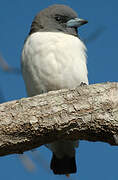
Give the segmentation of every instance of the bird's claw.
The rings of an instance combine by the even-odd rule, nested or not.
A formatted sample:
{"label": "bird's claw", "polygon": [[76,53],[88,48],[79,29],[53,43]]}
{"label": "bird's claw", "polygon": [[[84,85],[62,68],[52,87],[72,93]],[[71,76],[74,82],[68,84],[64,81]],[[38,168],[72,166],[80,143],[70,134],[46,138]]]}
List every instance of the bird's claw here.
{"label": "bird's claw", "polygon": [[88,85],[86,83],[82,82],[81,81],[80,86],[83,86]]}

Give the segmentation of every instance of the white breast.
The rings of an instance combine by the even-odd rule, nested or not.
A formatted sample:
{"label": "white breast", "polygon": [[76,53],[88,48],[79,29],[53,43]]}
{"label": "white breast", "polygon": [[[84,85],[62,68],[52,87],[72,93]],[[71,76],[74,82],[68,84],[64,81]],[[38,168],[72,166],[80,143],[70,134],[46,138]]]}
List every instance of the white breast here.
{"label": "white breast", "polygon": [[86,49],[82,41],[76,37],[62,33],[54,32],[38,32],[29,36],[24,46],[22,53],[22,69],[24,80],[25,82],[28,95],[31,96],[52,90],[60,89],[65,88],[72,88],[77,86],[82,82],[84,82],[88,84],[87,72],[86,61],[86,52],[85,54]]}

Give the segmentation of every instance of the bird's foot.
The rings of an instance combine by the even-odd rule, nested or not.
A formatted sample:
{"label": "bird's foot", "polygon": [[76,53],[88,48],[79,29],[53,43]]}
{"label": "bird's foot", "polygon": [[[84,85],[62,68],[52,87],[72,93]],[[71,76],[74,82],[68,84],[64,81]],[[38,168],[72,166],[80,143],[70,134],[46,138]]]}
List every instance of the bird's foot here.
{"label": "bird's foot", "polygon": [[82,82],[81,81],[80,86],[83,86],[88,85],[86,83]]}

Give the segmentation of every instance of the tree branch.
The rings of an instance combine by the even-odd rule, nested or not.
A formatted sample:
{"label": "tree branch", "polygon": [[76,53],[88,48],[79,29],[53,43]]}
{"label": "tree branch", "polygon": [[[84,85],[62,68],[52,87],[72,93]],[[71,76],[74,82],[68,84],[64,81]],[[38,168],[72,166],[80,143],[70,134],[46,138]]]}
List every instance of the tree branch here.
{"label": "tree branch", "polygon": [[38,147],[44,144],[50,143],[62,139],[67,139],[74,140],[78,139],[92,141],[101,141],[106,142],[112,145],[118,145],[118,83],[104,83],[102,84],[98,84],[80,87],[70,90],[65,90],[53,91],[46,94],[39,95],[34,97],[26,98],[1,104],[0,107],[0,156],[15,153],[22,153],[27,150]]}

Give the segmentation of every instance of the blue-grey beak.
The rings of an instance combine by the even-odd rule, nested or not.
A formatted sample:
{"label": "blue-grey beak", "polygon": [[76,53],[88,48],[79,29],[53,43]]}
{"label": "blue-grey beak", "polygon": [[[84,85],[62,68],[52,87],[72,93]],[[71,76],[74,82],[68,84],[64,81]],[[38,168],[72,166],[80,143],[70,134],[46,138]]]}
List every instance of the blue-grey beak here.
{"label": "blue-grey beak", "polygon": [[83,19],[77,18],[73,18],[75,19],[72,19],[68,21],[67,22],[67,27],[77,27],[77,28],[87,23],[88,23],[88,21]]}

